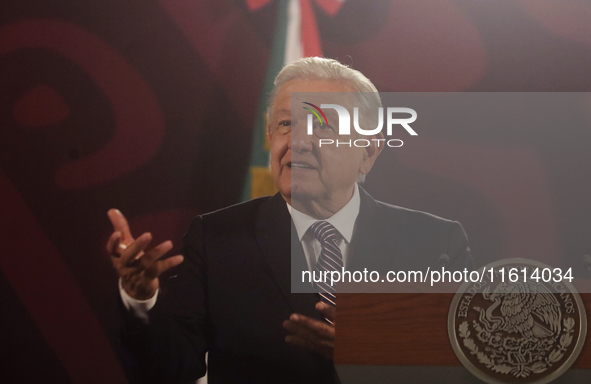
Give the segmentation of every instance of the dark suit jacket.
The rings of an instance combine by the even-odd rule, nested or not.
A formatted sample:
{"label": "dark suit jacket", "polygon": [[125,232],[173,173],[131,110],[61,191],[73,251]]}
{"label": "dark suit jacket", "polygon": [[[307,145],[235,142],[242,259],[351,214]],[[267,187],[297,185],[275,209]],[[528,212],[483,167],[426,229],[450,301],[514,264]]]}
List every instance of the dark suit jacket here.
{"label": "dark suit jacket", "polygon": [[[319,354],[285,343],[286,332],[281,324],[294,312],[314,318],[322,319],[315,310],[316,296],[312,293],[291,293],[292,269],[296,277],[308,268],[284,199],[278,194],[272,197],[260,198],[197,217],[184,237],[184,262],[161,280],[161,291],[155,306],[149,313],[149,327],[130,314],[126,314],[122,336],[123,358],[134,381],[165,383],[188,383],[205,374],[204,354],[209,350],[208,377],[210,383],[331,383],[335,381],[334,364]],[[465,234],[460,224],[427,214],[377,202],[361,189],[361,206],[351,244],[350,270],[374,270],[378,271],[420,269],[438,266],[441,253],[449,254],[451,269],[471,267],[471,259]]]}

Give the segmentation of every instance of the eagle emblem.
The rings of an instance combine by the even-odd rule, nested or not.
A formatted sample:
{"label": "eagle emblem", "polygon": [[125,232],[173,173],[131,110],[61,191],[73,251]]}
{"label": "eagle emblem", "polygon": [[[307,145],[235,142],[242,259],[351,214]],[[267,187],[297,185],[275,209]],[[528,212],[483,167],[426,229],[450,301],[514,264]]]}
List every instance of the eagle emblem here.
{"label": "eagle emblem", "polygon": [[[450,311],[450,338],[456,354],[468,369],[485,381],[494,382],[544,383],[554,379],[570,366],[580,351],[585,331],[581,324],[586,322],[585,314],[580,299],[573,286],[567,283],[554,284],[520,280],[513,282],[490,281],[474,284],[465,284],[456,295]],[[522,264],[529,264],[523,259],[516,259]]]}

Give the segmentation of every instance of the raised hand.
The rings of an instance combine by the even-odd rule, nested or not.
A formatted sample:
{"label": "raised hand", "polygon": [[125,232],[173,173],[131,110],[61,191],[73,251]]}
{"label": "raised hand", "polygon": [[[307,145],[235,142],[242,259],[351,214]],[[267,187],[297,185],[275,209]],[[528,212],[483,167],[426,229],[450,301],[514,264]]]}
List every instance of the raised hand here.
{"label": "raised hand", "polygon": [[144,233],[136,239],[132,237],[127,221],[121,212],[116,209],[110,209],[108,214],[114,230],[107,243],[106,248],[111,260],[121,279],[123,288],[128,295],[137,300],[147,300],[155,294],[159,287],[159,277],[163,272],[180,264],[183,260],[183,256],[178,255],[162,260],[161,259],[173,246],[172,241],[166,241],[151,249],[146,251],[146,247],[150,244],[153,236],[149,233]]}

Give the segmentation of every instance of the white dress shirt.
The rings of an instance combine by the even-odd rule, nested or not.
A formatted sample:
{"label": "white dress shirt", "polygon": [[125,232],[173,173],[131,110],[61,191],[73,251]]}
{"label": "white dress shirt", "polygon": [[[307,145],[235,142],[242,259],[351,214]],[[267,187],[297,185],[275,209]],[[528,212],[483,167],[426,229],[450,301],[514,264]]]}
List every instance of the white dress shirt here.
{"label": "white dress shirt", "polygon": [[318,259],[321,253],[321,244],[315,237],[310,228],[316,221],[326,221],[335,227],[340,235],[337,241],[337,245],[342,252],[344,266],[346,270],[349,260],[349,246],[352,238],[356,220],[360,209],[360,198],[358,185],[355,184],[354,194],[347,204],[331,217],[323,220],[318,220],[299,211],[287,204],[306,258],[310,272],[315,270]]}
{"label": "white dress shirt", "polygon": [[[360,201],[359,186],[355,184],[354,194],[347,204],[331,217],[323,220],[328,222],[335,227],[340,234],[337,244],[341,251],[345,270],[349,261],[349,246],[353,235],[355,224],[360,208]],[[318,259],[321,253],[321,245],[314,235],[309,229],[312,224],[319,220],[305,214],[297,210],[286,203],[297,231],[298,236],[303,248],[310,272],[314,271]],[[135,315],[147,322],[148,318],[147,312],[155,305],[158,294],[158,290],[153,297],[147,300],[137,300],[128,295],[123,288],[120,278],[119,283],[120,296],[124,305],[128,310],[132,309]]]}

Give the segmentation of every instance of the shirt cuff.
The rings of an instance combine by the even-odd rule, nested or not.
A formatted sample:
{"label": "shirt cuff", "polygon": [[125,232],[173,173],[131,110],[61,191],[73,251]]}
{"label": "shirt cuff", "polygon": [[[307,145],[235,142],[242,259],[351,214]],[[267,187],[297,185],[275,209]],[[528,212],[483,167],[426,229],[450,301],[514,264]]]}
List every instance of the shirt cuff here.
{"label": "shirt cuff", "polygon": [[156,303],[157,298],[159,290],[159,288],[152,297],[146,300],[138,300],[133,298],[126,293],[122,285],[122,281],[120,277],[118,284],[121,298],[124,305],[127,310],[132,310],[137,317],[147,322],[148,320],[148,312]]}

